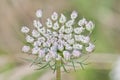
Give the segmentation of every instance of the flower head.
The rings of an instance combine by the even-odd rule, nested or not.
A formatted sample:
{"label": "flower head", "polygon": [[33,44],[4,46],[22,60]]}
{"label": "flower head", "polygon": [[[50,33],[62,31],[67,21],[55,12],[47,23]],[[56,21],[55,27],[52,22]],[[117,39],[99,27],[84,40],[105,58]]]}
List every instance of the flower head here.
{"label": "flower head", "polygon": [[[34,28],[30,34],[30,32],[29,28],[24,26],[22,27],[21,31],[26,34],[26,38],[27,43],[31,44],[32,47],[30,48],[29,46],[24,46],[22,49],[23,52],[28,52],[31,48],[31,53],[34,55],[36,55],[40,58],[42,62],[54,62],[57,60],[62,60],[63,62],[63,64],[71,62],[71,60],[76,59],[77,59],[83,55],[81,54],[89,53],[93,51],[95,47],[93,43],[92,43],[90,39],[90,35],[94,27],[94,23],[93,25],[92,21],[87,21],[85,18],[81,19],[80,19],[77,23],[76,18],[78,18],[78,13],[75,11],[74,11],[71,13],[70,20],[67,19],[64,14],[57,15],[59,14],[57,12],[53,12],[53,13],[49,19],[48,17],[45,23],[45,25],[44,27],[40,20],[34,20],[33,23]],[[36,12],[36,16],[39,18],[43,17],[42,16],[42,12],[43,11],[39,10]]]}

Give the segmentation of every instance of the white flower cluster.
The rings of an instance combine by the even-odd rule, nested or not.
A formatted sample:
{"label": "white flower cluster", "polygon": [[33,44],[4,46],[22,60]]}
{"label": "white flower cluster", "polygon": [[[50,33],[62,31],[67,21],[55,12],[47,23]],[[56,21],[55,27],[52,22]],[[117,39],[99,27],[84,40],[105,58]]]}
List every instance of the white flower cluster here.
{"label": "white flower cluster", "polygon": [[[45,61],[47,62],[53,60],[61,60],[68,61],[72,58],[78,58],[84,53],[89,53],[93,51],[95,47],[91,42],[90,39],[90,35],[94,28],[94,25],[92,21],[88,21],[84,18],[79,20],[78,23],[76,19],[77,17],[78,19],[78,13],[75,11],[73,11],[70,16],[70,17],[69,21],[66,16],[63,14],[59,14],[55,12],[54,11],[50,18],[47,18],[47,22],[46,20],[45,25],[40,22],[42,21],[36,20],[33,21],[34,28],[30,33],[30,29],[28,27],[24,26],[22,27],[21,31],[26,34],[26,38],[25,38],[27,42],[28,43],[32,45],[32,47],[31,47],[27,45],[23,46],[22,51],[26,53],[26,52],[30,52],[35,55],[35,54],[37,55]],[[42,12],[41,10],[37,10],[36,15],[40,20],[42,16]],[[76,21],[77,23],[76,25]]]}

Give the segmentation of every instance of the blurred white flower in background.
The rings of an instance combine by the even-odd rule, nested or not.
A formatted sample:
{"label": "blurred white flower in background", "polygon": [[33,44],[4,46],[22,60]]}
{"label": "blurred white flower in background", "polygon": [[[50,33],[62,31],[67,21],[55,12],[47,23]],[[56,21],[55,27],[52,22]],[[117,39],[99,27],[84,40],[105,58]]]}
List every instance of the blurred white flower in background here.
{"label": "blurred white flower in background", "polygon": [[[34,20],[33,23],[34,28],[30,33],[30,29],[28,27],[24,26],[22,27],[21,32],[26,34],[26,38],[25,38],[27,43],[32,45],[30,46],[26,44],[28,46],[23,46],[22,51],[26,53],[31,51],[32,54],[38,56],[41,60],[43,62],[54,62],[57,60],[62,60],[63,64],[69,62],[74,59],[77,59],[83,55],[81,54],[85,54],[90,53],[94,50],[95,47],[90,38],[90,35],[94,27],[94,23],[93,25],[92,21],[87,21],[85,18],[81,19],[77,22],[76,20],[78,17],[78,13],[75,11],[73,11],[70,16],[70,19],[66,19],[68,18],[63,14],[61,12],[60,16],[57,12],[53,12],[53,13],[49,19],[48,17],[44,25],[43,23],[42,25],[41,21],[37,20]],[[41,11],[40,9],[36,11],[36,15],[38,18],[42,18],[43,15],[42,10]]]}
{"label": "blurred white flower in background", "polygon": [[111,80],[120,80],[120,58],[119,58],[116,63],[111,72],[110,71],[110,76]]}

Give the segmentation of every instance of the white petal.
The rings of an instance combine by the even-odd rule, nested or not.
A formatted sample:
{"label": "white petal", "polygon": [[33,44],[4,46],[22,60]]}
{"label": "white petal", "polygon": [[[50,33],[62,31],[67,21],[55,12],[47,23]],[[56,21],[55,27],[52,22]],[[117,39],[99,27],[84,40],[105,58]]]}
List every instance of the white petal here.
{"label": "white petal", "polygon": [[52,20],[54,20],[54,21],[58,19],[58,15],[55,11],[51,16]]}
{"label": "white petal", "polygon": [[34,27],[38,28],[42,27],[42,25],[40,21],[36,20],[34,20],[33,23]]}
{"label": "white petal", "polygon": [[32,54],[37,54],[39,52],[40,48],[36,47],[35,46],[32,50]]}
{"label": "white petal", "polygon": [[89,21],[86,25],[86,30],[91,31],[94,29],[94,25],[92,21]]}
{"label": "white petal", "polygon": [[59,39],[62,39],[64,34],[60,33],[58,36]]}
{"label": "white petal", "polygon": [[51,19],[48,18],[46,24],[47,27],[50,28],[52,27],[52,23]]}
{"label": "white petal", "polygon": [[78,25],[81,26],[85,25],[87,22],[85,18],[84,18],[80,20],[79,19]]}
{"label": "white petal", "polygon": [[64,34],[64,39],[67,40],[72,38],[72,34]]}
{"label": "white petal", "polygon": [[42,58],[43,57],[45,56],[45,51],[43,50],[39,50],[39,55],[38,56]]}
{"label": "white petal", "polygon": [[75,40],[73,39],[68,39],[67,41],[70,45],[74,44]]}
{"label": "white petal", "polygon": [[22,49],[23,52],[28,52],[30,50],[30,46],[23,46]]}
{"label": "white petal", "polygon": [[53,36],[58,37],[58,33],[54,31],[53,32]]}
{"label": "white petal", "polygon": [[46,62],[47,62],[51,60],[51,55],[48,53],[45,57]]}
{"label": "white petal", "polygon": [[66,22],[66,27],[70,27],[74,24],[74,20],[70,20]]}
{"label": "white petal", "polygon": [[32,36],[37,38],[38,36],[39,38],[40,34],[37,30],[33,30],[32,32]]}
{"label": "white petal", "polygon": [[74,10],[71,14],[71,19],[76,19],[78,15],[79,14],[75,11]]}
{"label": "white petal", "polygon": [[24,26],[21,28],[21,32],[24,33],[28,33],[30,30],[28,27]]}
{"label": "white petal", "polygon": [[39,47],[37,46],[41,46],[41,42],[39,41],[35,41],[33,45]]}
{"label": "white petal", "polygon": [[42,16],[42,10],[40,9],[36,11],[36,16],[39,18],[43,17]]}
{"label": "white petal", "polygon": [[70,56],[71,56],[69,52],[70,51],[63,51],[63,55],[65,59],[66,60],[70,60]]}
{"label": "white petal", "polygon": [[59,25],[58,22],[55,22],[53,26],[53,30],[58,30],[59,29]]}
{"label": "white petal", "polygon": [[45,41],[42,46],[45,47],[47,47],[47,45]]}
{"label": "white petal", "polygon": [[65,28],[64,25],[59,29],[59,33],[64,33]]}
{"label": "white petal", "polygon": [[79,34],[83,32],[84,30],[84,28],[82,27],[78,27],[74,29],[74,32],[77,34]]}
{"label": "white petal", "polygon": [[79,57],[81,54],[81,52],[77,50],[73,50],[72,55],[75,57]]}
{"label": "white petal", "polygon": [[69,34],[73,32],[73,28],[71,27],[69,27],[65,29],[65,33]]}
{"label": "white petal", "polygon": [[38,28],[38,30],[41,34],[45,34],[46,30],[44,27],[42,28]]}
{"label": "white petal", "polygon": [[44,37],[40,37],[39,39],[38,37],[38,41],[44,43],[46,39]]}
{"label": "white petal", "polygon": [[82,37],[81,35],[74,35],[75,39],[75,41],[81,41]]}
{"label": "white petal", "polygon": [[50,47],[51,44],[47,42],[44,42],[43,45],[43,47]]}
{"label": "white petal", "polygon": [[66,18],[62,13],[59,20],[60,23],[65,23],[66,22]]}
{"label": "white petal", "polygon": [[90,37],[88,36],[83,36],[81,40],[83,43],[88,43],[90,41]]}
{"label": "white petal", "polygon": [[52,31],[49,29],[47,29],[46,33],[50,35],[52,34]]}
{"label": "white petal", "polygon": [[68,44],[66,46],[65,44],[65,49],[68,50],[72,50],[74,48]]}
{"label": "white petal", "polygon": [[77,49],[81,50],[83,47],[83,45],[76,43],[77,44],[73,44],[73,48],[76,49]]}
{"label": "white petal", "polygon": [[58,45],[58,49],[59,51],[63,51],[64,50],[64,46],[62,45]]}
{"label": "white petal", "polygon": [[92,52],[94,49],[95,47],[96,46],[91,43],[90,42],[88,47],[86,47],[86,51],[88,52]]}
{"label": "white petal", "polygon": [[88,52],[92,52],[93,50],[93,48],[87,47],[86,48],[87,53]]}
{"label": "white petal", "polygon": [[51,46],[50,50],[53,51],[57,51],[57,45],[52,45],[54,46]]}
{"label": "white petal", "polygon": [[26,41],[30,43],[32,43],[34,40],[34,38],[28,35],[26,37]]}

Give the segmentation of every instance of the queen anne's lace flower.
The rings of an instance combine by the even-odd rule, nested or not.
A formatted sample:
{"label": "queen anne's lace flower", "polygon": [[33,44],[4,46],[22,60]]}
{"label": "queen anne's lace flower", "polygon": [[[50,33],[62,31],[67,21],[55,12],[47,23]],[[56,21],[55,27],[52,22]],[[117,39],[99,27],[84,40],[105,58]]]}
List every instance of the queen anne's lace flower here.
{"label": "queen anne's lace flower", "polygon": [[[94,27],[94,23],[93,25],[92,21],[88,21],[84,18],[79,20],[78,21],[77,23],[76,18],[78,18],[78,13],[75,11],[74,11],[71,13],[70,20],[67,19],[64,14],[60,14],[60,16],[59,17],[58,13],[54,12],[53,13],[49,19],[48,17],[44,25],[43,23],[42,25],[41,21],[37,20],[34,20],[33,23],[34,28],[35,29],[31,30],[33,32],[30,32],[29,28],[24,26],[22,27],[21,31],[26,34],[26,41],[32,46],[24,46],[22,49],[23,52],[30,52],[30,50],[33,55],[38,55],[36,56],[40,57],[41,61],[46,62],[52,61],[61,60],[64,62],[70,62],[72,58],[73,59],[76,59],[82,56],[82,54],[89,53],[93,51],[95,47],[90,40],[90,35]],[[42,12],[43,11],[39,10],[36,12],[36,16],[39,18],[43,17],[42,16]],[[31,51],[30,49],[31,47]]]}

